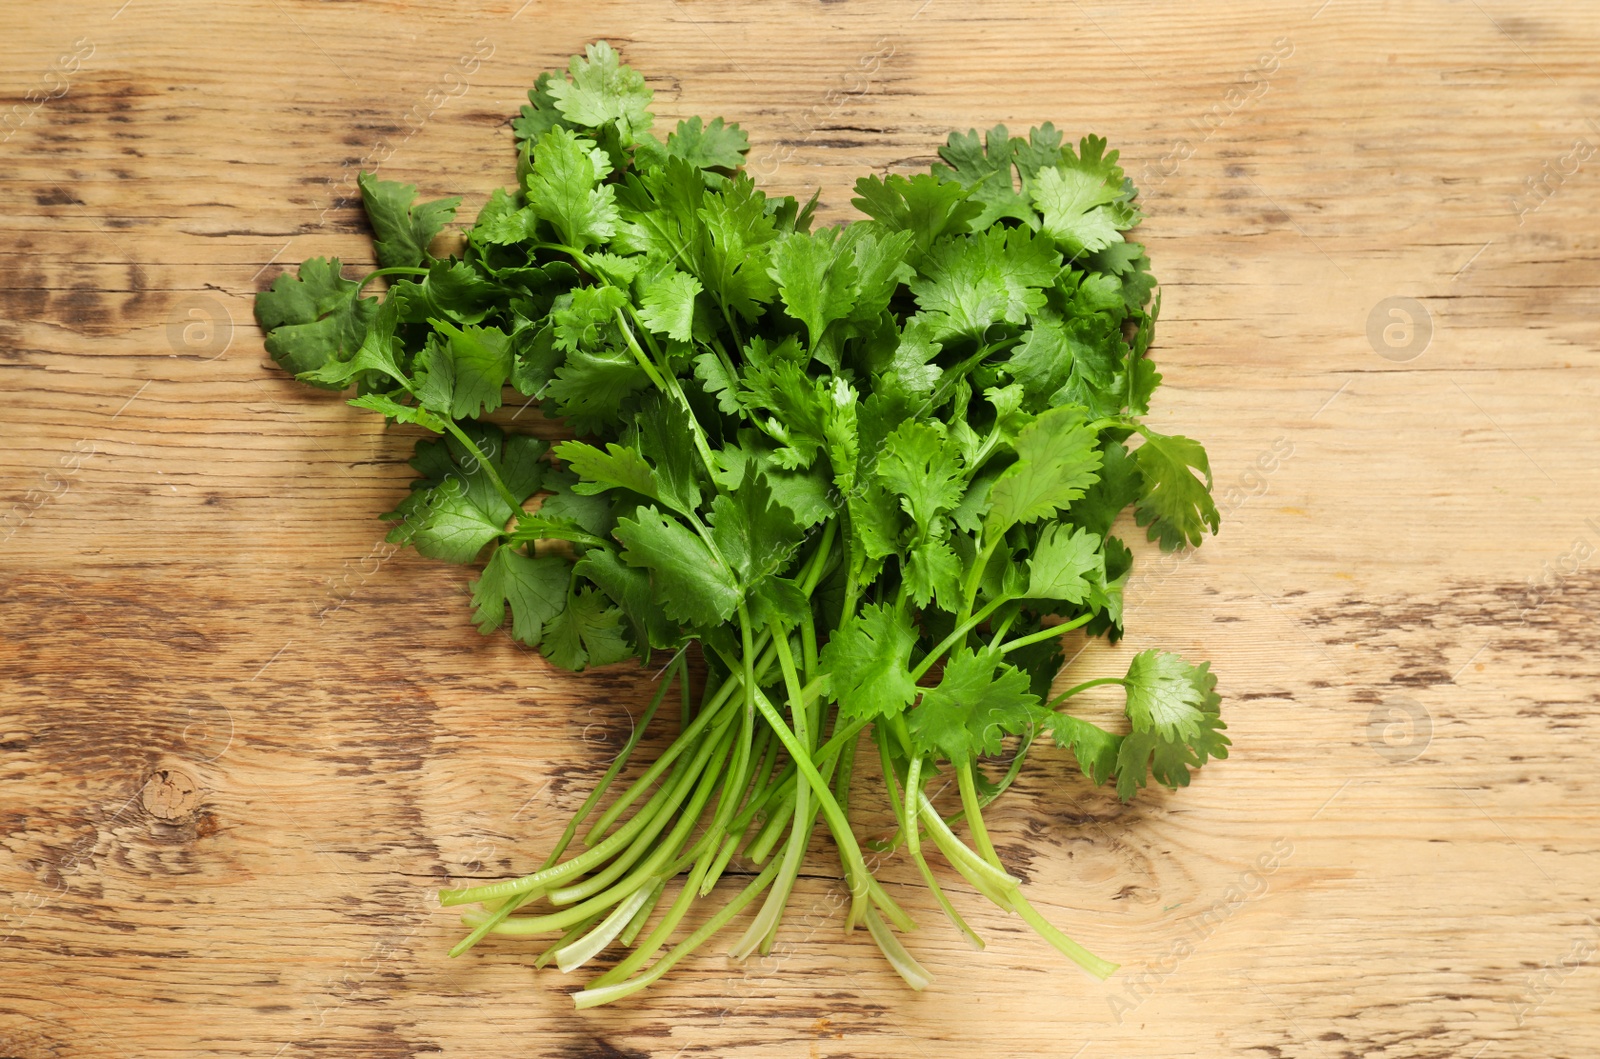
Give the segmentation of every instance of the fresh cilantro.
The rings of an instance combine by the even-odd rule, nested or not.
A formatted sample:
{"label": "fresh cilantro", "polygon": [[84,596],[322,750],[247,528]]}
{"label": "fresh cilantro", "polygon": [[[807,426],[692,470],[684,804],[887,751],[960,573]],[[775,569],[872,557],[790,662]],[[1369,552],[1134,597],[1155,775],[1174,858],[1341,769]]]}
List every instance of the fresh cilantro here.
{"label": "fresh cilantro", "polygon": [[652,587],[668,615],[696,626],[713,627],[730,618],[744,596],[733,572],[687,526],[649,506],[640,509],[635,517],[620,519],[615,533],[625,547],[621,557],[631,565],[645,569],[650,573]]}
{"label": "fresh cilantro", "polygon": [[382,268],[415,267],[429,259],[428,246],[453,216],[461,200],[456,197],[415,204],[416,186],[380,180],[364,172],[358,175],[358,184],[366,212],[374,231],[374,251]]}
{"label": "fresh cilantro", "polygon": [[340,259],[313,258],[303,262],[294,278],[285,273],[276,278],[270,290],[259,293],[255,303],[255,315],[266,336],[265,349],[281,367],[295,376],[318,370],[330,361],[347,360],[360,347],[379,301],[357,296],[361,283],[342,278]]}
{"label": "fresh cilantro", "polygon": [[604,151],[563,127],[553,127],[540,138],[534,147],[532,169],[526,180],[529,214],[550,222],[562,243],[580,250],[610,238],[615,232],[618,218],[612,185],[600,183],[613,169]]}
{"label": "fresh cilantro", "polygon": [[824,650],[821,662],[831,677],[834,692],[844,716],[864,720],[898,715],[915,697],[918,690],[910,674],[910,656],[916,637],[906,613],[884,605],[869,604],[835,631]]}
{"label": "fresh cilantro", "polygon": [[1081,528],[1074,531],[1068,525],[1058,524],[1048,528],[1042,535],[1029,561],[1030,574],[1028,596],[1077,604],[1084,601],[1097,583],[1103,582],[1105,569],[1100,537]]}
{"label": "fresh cilantro", "polygon": [[564,609],[570,577],[570,564],[556,556],[534,558],[513,547],[501,546],[496,549],[473,587],[474,620],[482,633],[487,634],[502,626],[508,605],[512,615],[512,636],[529,646],[538,646],[544,627]]}
{"label": "fresh cilantro", "polygon": [[1220,517],[1211,495],[1212,478],[1207,455],[1199,443],[1183,436],[1168,436],[1143,429],[1144,443],[1133,453],[1144,483],[1136,513],[1138,524],[1149,527],[1149,539],[1158,540],[1165,551],[1185,545],[1198,545],[1206,529],[1214,533],[1219,529]]}
{"label": "fresh cilantro", "polygon": [[668,135],[665,148],[667,153],[702,169],[736,169],[742,165],[749,148],[748,138],[737,124],[725,124],[721,117],[703,125],[700,117],[696,116],[679,122],[674,132]]}
{"label": "fresh cilantro", "polygon": [[621,611],[616,607],[608,605],[605,596],[594,588],[583,588],[569,598],[566,607],[554,616],[545,627],[542,648],[550,661],[560,667],[573,670],[603,666],[622,660],[632,654],[623,636]]}
{"label": "fresh cilantro", "polygon": [[917,319],[925,321],[933,337],[940,340],[957,336],[982,337],[991,326],[1004,323],[1020,325],[1046,304],[1043,290],[1059,273],[1061,257],[1048,240],[1021,228],[1007,229],[997,227],[935,244],[909,287],[923,313]]}
{"label": "fresh cilantro", "polygon": [[653,117],[649,110],[652,94],[640,72],[621,64],[618,54],[605,41],[588,44],[585,57],[572,57],[568,70],[568,78],[553,78],[544,85],[548,98],[566,120],[588,128],[613,127],[625,143],[632,143],[638,133],[649,129]]}
{"label": "fresh cilantro", "polygon": [[937,686],[927,691],[916,708],[909,712],[908,723],[915,747],[922,753],[944,758],[960,769],[980,755],[999,753],[1003,735],[1021,733],[1038,718],[1039,700],[1030,692],[1028,678],[1013,666],[1004,663],[999,651],[988,648],[979,651],[963,648],[952,655]]}
{"label": "fresh cilantro", "polygon": [[[418,201],[415,186],[360,175],[378,270],[347,279],[338,259],[311,258],[258,294],[255,309],[272,359],[308,384],[354,392],[349,403],[431,436],[414,444],[411,489],[387,515],[390,539],[429,557],[471,565],[470,616],[485,635],[502,629],[556,667],[580,671],[632,659],[659,668],[655,700],[579,817],[586,816],[624,766],[674,685],[678,735],[586,834],[584,853],[566,855],[580,818],[536,875],[442,893],[443,904],[483,903],[458,953],[488,933],[567,932],[547,955],[568,971],[618,940],[636,947],[575,997],[579,1008],[612,1002],[642,988],[763,893],[736,955],[771,947],[822,820],[852,894],[849,923],[863,926],[913,986],[928,978],[897,937],[911,922],[873,875],[848,816],[858,739],[869,730],[907,852],[953,922],[975,938],[940,891],[923,849],[931,841],[975,890],[1023,918],[1067,956],[1102,978],[1112,971],[1034,913],[988,835],[982,810],[1016,778],[1030,748],[1050,742],[1073,753],[1086,778],[1131,798],[1150,781],[1174,788],[1230,747],[1210,669],[1157,650],[1136,654],[1125,677],[1088,679],[1049,699],[1063,668],[1065,633],[1121,638],[1134,553],[1116,534],[1127,511],[1164,549],[1196,544],[1219,523],[1205,449],[1142,424],[1161,378],[1150,355],[1161,303],[1144,246],[1130,239],[1140,218],[1137,191],[1102,138],[1067,143],[1056,127],[952,134],[927,173],[861,177],[855,184],[856,222],[812,230],[817,198],[768,197],[743,168],[750,142],[738,125],[692,117],[653,132],[650,85],[602,41],[558,71],[540,73],[513,125],[515,184],[490,193],[454,255],[430,255],[459,200]],[[1124,689],[1126,732],[1111,732],[1070,712],[1076,694],[1107,683]],[[718,912],[700,915],[736,856],[760,868]],[[931,802],[934,772],[943,772],[961,809]],[[692,913],[700,927],[661,954]],[[688,882],[662,906],[672,875]],[[628,681],[591,686],[629,695]]]}
{"label": "fresh cilantro", "polygon": [[1084,420],[1083,409],[1068,406],[1047,410],[1021,431],[1013,444],[1018,460],[1001,473],[989,489],[989,511],[985,526],[987,534],[996,535],[1019,523],[1028,523],[1047,517],[1082,497],[1086,489],[1097,481],[1102,458],[1094,431]]}
{"label": "fresh cilantro", "polygon": [[1209,758],[1226,758],[1230,740],[1220,732],[1226,727],[1219,717],[1220,702],[1208,664],[1194,667],[1175,655],[1150,649],[1134,657],[1126,677],[1127,711],[1132,730],[1118,748],[1117,783],[1120,796],[1130,799],[1144,783],[1147,770],[1156,780],[1169,787],[1188,786],[1191,769],[1204,764]]}

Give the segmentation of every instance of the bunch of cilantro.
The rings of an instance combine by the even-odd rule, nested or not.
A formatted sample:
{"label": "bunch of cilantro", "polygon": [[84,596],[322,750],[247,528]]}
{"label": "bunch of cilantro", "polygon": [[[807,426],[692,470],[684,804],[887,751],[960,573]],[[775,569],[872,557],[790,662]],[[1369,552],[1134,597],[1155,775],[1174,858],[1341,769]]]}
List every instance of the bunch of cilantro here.
{"label": "bunch of cilantro", "polygon": [[[758,900],[734,956],[771,947],[819,818],[832,835],[851,896],[846,928],[862,926],[913,988],[930,978],[898,939],[914,923],[869,870],[847,814],[859,747],[875,755],[899,829],[880,849],[904,847],[948,919],[980,947],[927,863],[930,845],[978,891],[1098,977],[1115,970],[1040,917],[995,852],[981,811],[1010,784],[1041,734],[1072,751],[1086,776],[1131,798],[1149,777],[1173,787],[1229,746],[1209,668],[1157,650],[1135,655],[1125,677],[1087,681],[1051,697],[1068,629],[1119,638],[1132,553],[1111,531],[1126,507],[1164,549],[1196,544],[1219,525],[1204,448],[1140,423],[1160,378],[1147,356],[1159,305],[1143,248],[1124,236],[1140,219],[1134,186],[1098,137],[1066,145],[1054,128],[952,135],[929,173],[858,180],[854,224],[812,229],[812,202],[765,196],[741,170],[748,143],[738,126],[690,119],[657,139],[645,79],[599,42],[562,72],[542,74],[516,122],[517,188],[495,191],[452,255],[429,253],[460,200],[416,202],[414,187],[361,176],[380,269],[346,280],[339,260],[311,259],[258,296],[257,313],[273,358],[308,384],[358,392],[352,403],[438,436],[416,444],[412,490],[393,512],[391,538],[433,558],[480,566],[471,605],[484,634],[501,627],[560,667],[579,670],[662,653],[670,658],[646,718],[538,871],[518,879],[442,892],[445,905],[478,904],[457,954],[488,934],[554,936],[538,960],[571,971],[618,942],[633,950],[574,996],[580,1008],[612,1002],[648,985]],[[587,827],[579,854],[567,853],[674,686],[681,701],[678,738]],[[564,423],[576,439],[553,445],[491,423],[509,387]],[[1124,688],[1128,731],[1118,735],[1062,709],[1080,691],[1107,683]],[[954,780],[960,804],[938,809],[927,791],[937,775]],[[691,694],[686,649],[696,644],[708,671],[702,694]],[[733,864],[743,885],[698,909]]]}

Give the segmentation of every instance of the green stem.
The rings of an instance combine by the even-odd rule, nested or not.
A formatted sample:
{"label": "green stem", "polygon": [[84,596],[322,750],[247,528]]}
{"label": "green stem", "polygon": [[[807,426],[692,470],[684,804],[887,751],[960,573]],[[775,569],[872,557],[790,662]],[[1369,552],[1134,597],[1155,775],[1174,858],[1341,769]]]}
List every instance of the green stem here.
{"label": "green stem", "polygon": [[567,825],[561,837],[546,859],[545,868],[553,866],[571,843],[583,821],[589,816],[615,778],[626,765],[662,703],[674,679],[679,680],[686,694],[688,687],[687,658],[681,651],[670,663],[658,689],[639,723],[635,725],[628,741]]}
{"label": "green stem", "polygon": [[1114,684],[1126,687],[1127,683],[1126,678],[1109,677],[1090,680],[1078,685],[1063,692],[1050,701],[1046,708],[1050,710],[1055,710],[1068,699],[1084,691],[1094,687]]}
{"label": "green stem", "polygon": [[769,884],[779,869],[775,862],[754,879],[724,907],[643,974],[636,978],[603,984],[598,980],[587,988],[573,995],[576,1008],[582,1010],[613,1002],[638,992],[656,981],[674,965],[720,930]]}
{"label": "green stem", "polygon": [[964,812],[978,852],[988,862],[1001,870],[1005,870],[993,846],[983,819],[976,789],[972,762],[968,761],[957,769],[958,783]]}
{"label": "green stem", "polygon": [[352,300],[358,298],[362,289],[372,280],[379,277],[385,277],[393,275],[428,275],[430,270],[424,268],[398,267],[381,268],[368,273],[360,281],[357,286],[351,293]]}
{"label": "green stem", "polygon": [[1047,640],[1088,623],[1093,617],[1093,613],[1083,615],[1073,620],[1044,628],[1031,634],[1020,637],[1005,644],[999,649],[1004,654],[1040,641]]}
{"label": "green stem", "polygon": [[[793,822],[777,880],[756,918],[730,952],[733,959],[743,959],[759,945],[764,953],[769,950],[801,866],[810,837],[812,817],[809,786],[797,786]],[[812,751],[808,710],[803,698],[803,691],[790,649],[786,630],[774,623],[770,629],[788,694],[796,741],[808,758]],[[749,637],[747,616],[741,606],[741,623],[747,642]]]}
{"label": "green stem", "polygon": [[910,761],[905,779],[905,798],[901,798],[896,790],[897,779],[886,738],[879,741],[880,756],[890,792],[891,804],[901,822],[901,833],[906,836],[907,850],[925,883],[950,921],[968,940],[974,948],[982,950],[986,944],[957,911],[938,882],[920,847],[920,830],[915,821],[915,807],[922,798],[921,773],[922,759],[919,754]]}
{"label": "green stem", "polygon": [[616,321],[632,354],[641,368],[658,391],[670,395],[672,392],[652,360],[640,346],[622,309],[618,308],[615,312]]}
{"label": "green stem", "polygon": [[920,991],[933,981],[933,976],[915,960],[882,921],[874,909],[868,908],[864,918],[870,934],[892,967],[914,991]]}
{"label": "green stem", "polygon": [[[630,897],[643,886],[650,885],[657,874],[670,860],[698,818],[714,787],[721,763],[725,760],[734,733],[730,726],[725,734],[719,730],[713,738],[706,741],[708,753],[698,759],[700,781],[674,829],[646,860],[625,879],[604,892],[586,901],[547,915],[506,920],[494,927],[494,934],[529,935],[567,927]],[[713,757],[717,763],[706,769],[707,759]],[[693,776],[696,768],[692,767],[688,775]]]}
{"label": "green stem", "polygon": [[853,832],[823,778],[818,771],[808,752],[763,693],[757,688],[756,695],[757,706],[820,801],[822,812],[839,847],[847,881],[852,897],[852,909],[849,922],[857,922],[865,906],[870,887],[868,871]]}
{"label": "green stem", "polygon": [[484,471],[494,488],[513,515],[521,515],[521,503],[506,486],[494,466],[471,439],[454,420],[448,417],[441,417],[441,421],[448,431],[458,440]]}
{"label": "green stem", "polygon": [[[957,616],[958,627],[965,625],[982,582],[983,574],[995,550],[1004,539],[1004,532],[990,534],[984,532],[986,539],[979,552],[969,573],[967,581],[963,588],[963,599],[961,609]],[[964,642],[966,632],[962,630],[960,642]]]}
{"label": "green stem", "polygon": [[1001,596],[992,601],[976,614],[971,616],[961,623],[924,658],[912,672],[913,683],[918,680],[941,658],[951,649],[964,640],[966,635],[990,616],[995,610],[1011,601],[1013,597]]}
{"label": "green stem", "polygon": [[1099,980],[1106,980],[1117,970],[1119,965],[1099,957],[1068,937],[1035,910],[1021,893],[1017,892],[1011,897],[1013,910],[1043,938],[1059,951]]}

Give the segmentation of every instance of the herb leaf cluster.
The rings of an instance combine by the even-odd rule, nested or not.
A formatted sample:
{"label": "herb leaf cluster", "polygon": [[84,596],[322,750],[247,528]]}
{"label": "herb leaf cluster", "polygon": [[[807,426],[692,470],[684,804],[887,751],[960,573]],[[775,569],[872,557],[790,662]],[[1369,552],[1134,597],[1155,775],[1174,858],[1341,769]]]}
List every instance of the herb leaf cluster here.
{"label": "herb leaf cluster", "polygon": [[[482,904],[458,953],[488,933],[556,936],[539,960],[573,970],[618,941],[633,950],[575,997],[580,1008],[614,1001],[646,986],[759,898],[735,955],[770,948],[819,816],[834,838],[852,897],[847,926],[864,926],[898,972],[917,989],[930,978],[897,938],[912,922],[869,871],[847,813],[858,743],[876,750],[906,849],[953,924],[977,940],[941,889],[923,851],[932,844],[974,887],[1098,976],[1112,971],[1036,914],[990,843],[981,818],[1041,734],[1073,752],[1086,776],[1131,797],[1151,779],[1174,788],[1228,747],[1212,673],[1163,651],[1136,654],[1124,678],[1092,680],[1051,699],[1069,629],[1119,639],[1132,552],[1113,530],[1125,509],[1163,549],[1194,545],[1219,523],[1204,447],[1142,423],[1160,378],[1148,356],[1160,304],[1143,246],[1128,237],[1141,218],[1137,191],[1102,138],[1066,142],[1054,127],[951,135],[930,172],[859,179],[854,223],[816,228],[811,202],[765,195],[741,168],[749,142],[737,125],[691,118],[658,139],[645,80],[602,42],[537,81],[515,123],[517,186],[494,191],[452,254],[430,252],[460,200],[418,201],[414,186],[360,177],[380,269],[355,282],[336,259],[310,259],[257,296],[268,352],[312,386],[356,392],[351,403],[438,436],[416,443],[411,491],[389,514],[392,539],[432,558],[476,566],[471,618],[485,634],[502,628],[557,666],[574,670],[669,655],[651,717],[674,685],[684,702],[677,741],[589,827],[581,854],[566,852],[637,742],[629,746],[540,869],[520,879],[443,892],[445,904]],[[565,423],[573,438],[556,444],[504,430],[495,414],[511,391]],[[1125,688],[1127,731],[1115,734],[1062,708],[1083,689],[1109,682]],[[686,937],[667,945],[736,856],[760,871]],[[926,787],[941,768],[958,780],[959,811],[936,809]],[[691,696],[685,650],[696,644],[709,672],[702,695]],[[1013,763],[998,779],[989,760],[1010,746]]]}

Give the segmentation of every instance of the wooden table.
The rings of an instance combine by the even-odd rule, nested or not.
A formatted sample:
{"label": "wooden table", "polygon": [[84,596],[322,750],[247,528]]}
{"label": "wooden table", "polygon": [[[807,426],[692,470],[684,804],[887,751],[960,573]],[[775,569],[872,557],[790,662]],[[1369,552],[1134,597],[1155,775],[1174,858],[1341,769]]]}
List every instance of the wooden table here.
{"label": "wooden table", "polygon": [[[85,0],[15,12],[4,66],[1,188],[0,379],[4,379],[0,569],[0,895],[10,903],[0,968],[0,1056],[876,1056],[1590,1057],[1600,1053],[1595,608],[1600,605],[1599,296],[1600,8],[1576,3],[1439,2],[1182,5],[862,0],[846,4],[693,2],[443,5]],[[1145,192],[1144,239],[1165,289],[1157,427],[1206,440],[1226,521],[1221,536],[1181,563],[1145,553],[1123,646],[1093,645],[1076,663],[1085,677],[1120,671],[1131,651],[1157,643],[1215,663],[1236,752],[1185,789],[1122,804],[1083,782],[1065,753],[1040,753],[993,817],[1000,847],[1037,905],[1124,971],[1099,985],[959,885],[956,899],[992,944],[976,954],[945,926],[902,856],[881,869],[927,925],[909,941],[938,980],[920,996],[906,990],[863,935],[840,935],[835,859],[819,838],[778,952],[740,967],[712,948],[638,1003],[574,1015],[565,979],[510,941],[447,960],[458,926],[430,895],[445,880],[517,874],[541,856],[644,704],[650,675],[628,667],[576,679],[468,624],[462,570],[386,549],[375,516],[405,491],[407,439],[280,374],[263,354],[250,299],[282,269],[313,255],[372,260],[351,187],[360,166],[478,205],[511,175],[507,119],[536,74],[601,36],[650,77],[658,122],[719,113],[747,128],[770,189],[822,189],[825,220],[844,219],[858,174],[924,168],[950,128],[1055,124],[1108,136]]]}

